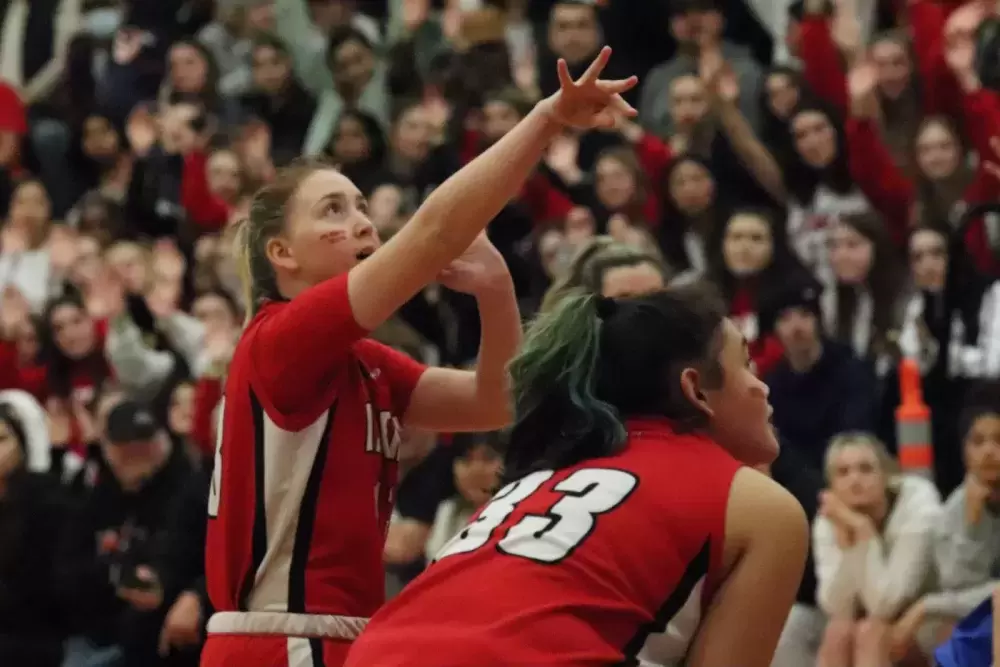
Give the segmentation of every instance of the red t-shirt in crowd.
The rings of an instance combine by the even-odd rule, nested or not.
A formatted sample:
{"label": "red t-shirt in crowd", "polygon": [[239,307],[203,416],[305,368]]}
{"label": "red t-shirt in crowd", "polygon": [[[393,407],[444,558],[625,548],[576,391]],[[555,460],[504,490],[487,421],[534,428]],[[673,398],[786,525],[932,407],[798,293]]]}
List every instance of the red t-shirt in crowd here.
{"label": "red t-shirt in crowd", "polygon": [[351,649],[345,667],[502,667],[517,665],[540,667],[633,664],[637,656],[662,665],[682,661],[699,626],[701,616],[723,579],[725,518],[731,484],[740,464],[716,444],[703,436],[675,434],[665,419],[630,421],[628,446],[616,456],[586,461],[563,470],[536,471],[503,488],[443,550],[432,565],[376,614]]}
{"label": "red t-shirt in crowd", "polygon": [[399,419],[405,413],[411,393],[426,367],[403,354],[371,340],[352,317],[345,274],[305,291],[291,301],[272,301],[263,306],[242,335],[230,365],[223,400],[220,437],[210,495],[206,561],[207,589],[216,611],[273,611],[368,617],[384,602],[383,546],[393,502],[399,441]]}
{"label": "red t-shirt in crowd", "polygon": [[27,131],[27,118],[25,109],[15,89],[0,80],[0,132],[11,132],[19,136],[24,135]]}

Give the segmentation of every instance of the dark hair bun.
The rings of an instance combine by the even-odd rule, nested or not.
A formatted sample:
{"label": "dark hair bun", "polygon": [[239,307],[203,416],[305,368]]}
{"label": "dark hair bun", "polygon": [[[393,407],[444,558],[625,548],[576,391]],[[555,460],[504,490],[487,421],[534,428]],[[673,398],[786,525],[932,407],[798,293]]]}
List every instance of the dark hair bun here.
{"label": "dark hair bun", "polygon": [[597,296],[596,309],[599,319],[606,320],[612,317],[618,311],[618,303],[612,298],[601,296]]}

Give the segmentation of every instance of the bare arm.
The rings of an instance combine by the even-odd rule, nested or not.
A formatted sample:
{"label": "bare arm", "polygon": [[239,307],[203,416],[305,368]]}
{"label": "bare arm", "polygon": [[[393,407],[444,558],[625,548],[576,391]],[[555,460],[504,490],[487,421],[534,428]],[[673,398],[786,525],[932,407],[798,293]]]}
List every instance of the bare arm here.
{"label": "bare arm", "polygon": [[430,367],[422,376],[412,394],[404,421],[407,425],[431,431],[481,431],[501,428],[510,422],[512,415],[508,394],[507,365],[519,346],[521,338],[521,321],[512,282],[508,279],[505,285],[494,291],[483,293],[477,297],[481,324],[481,337],[478,363],[474,371]]}
{"label": "bare arm", "polygon": [[65,73],[66,61],[70,42],[82,23],[81,0],[63,0],[59,5],[55,22],[55,40],[53,56],[35,76],[25,84],[24,101],[26,106],[46,99],[54,90]]}
{"label": "bare arm", "polygon": [[716,48],[702,53],[699,64],[700,74],[712,96],[713,107],[721,127],[737,156],[763,188],[778,202],[785,202],[787,198],[783,175],[777,161],[758,138],[749,122],[740,111],[739,104],[741,93],[738,78],[729,65],[723,60],[721,52]]}
{"label": "bare arm", "polygon": [[720,125],[738,157],[762,187],[778,202],[786,202],[788,197],[781,169],[776,159],[757,137],[752,128],[735,103],[719,100],[716,105]]}
{"label": "bare arm", "polygon": [[618,95],[635,85],[636,78],[615,82],[599,81],[598,76],[610,57],[610,49],[606,47],[581,79],[575,83],[569,80],[565,63],[560,63],[561,90],[540,104],[507,135],[436,189],[401,230],[371,257],[351,270],[348,280],[348,292],[352,312],[357,324],[371,331],[438,275],[450,262],[465,251],[485,227],[520,189],[540,159],[547,144],[565,125],[588,127],[598,124],[610,126],[614,119],[608,107],[635,113]]}
{"label": "bare arm", "polygon": [[708,610],[686,661],[688,667],[719,667],[733,664],[737,655],[740,667],[768,667],[800,582],[808,549],[808,529],[806,517],[799,503],[786,491],[770,479],[752,469],[744,468],[739,471],[734,479],[727,507],[726,528],[726,561],[732,563],[726,578]]}

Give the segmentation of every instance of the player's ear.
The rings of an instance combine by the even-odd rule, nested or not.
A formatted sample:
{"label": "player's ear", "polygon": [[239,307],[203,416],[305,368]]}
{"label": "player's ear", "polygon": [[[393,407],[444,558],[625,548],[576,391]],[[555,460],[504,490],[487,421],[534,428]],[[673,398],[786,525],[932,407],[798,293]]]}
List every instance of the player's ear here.
{"label": "player's ear", "polygon": [[276,236],[271,238],[266,242],[265,249],[265,253],[269,261],[275,266],[290,271],[297,270],[299,266],[290,247],[285,239]]}
{"label": "player's ear", "polygon": [[681,390],[685,397],[697,411],[702,413],[710,419],[713,416],[714,412],[709,403],[705,392],[702,387],[703,377],[697,368],[691,367],[686,367],[681,371],[680,378]]}

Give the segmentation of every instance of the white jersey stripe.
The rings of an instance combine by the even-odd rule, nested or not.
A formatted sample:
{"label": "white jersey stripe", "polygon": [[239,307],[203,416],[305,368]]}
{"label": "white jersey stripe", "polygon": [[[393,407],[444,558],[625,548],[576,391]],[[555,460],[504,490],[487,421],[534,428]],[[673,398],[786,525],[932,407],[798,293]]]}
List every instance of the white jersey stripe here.
{"label": "white jersey stripe", "polygon": [[289,611],[289,575],[299,518],[299,511],[314,462],[325,432],[330,413],[325,411],[314,423],[297,432],[286,431],[278,427],[265,413],[263,417],[263,445],[264,489],[267,541],[267,551],[256,572],[254,586],[248,598],[247,611]]}

